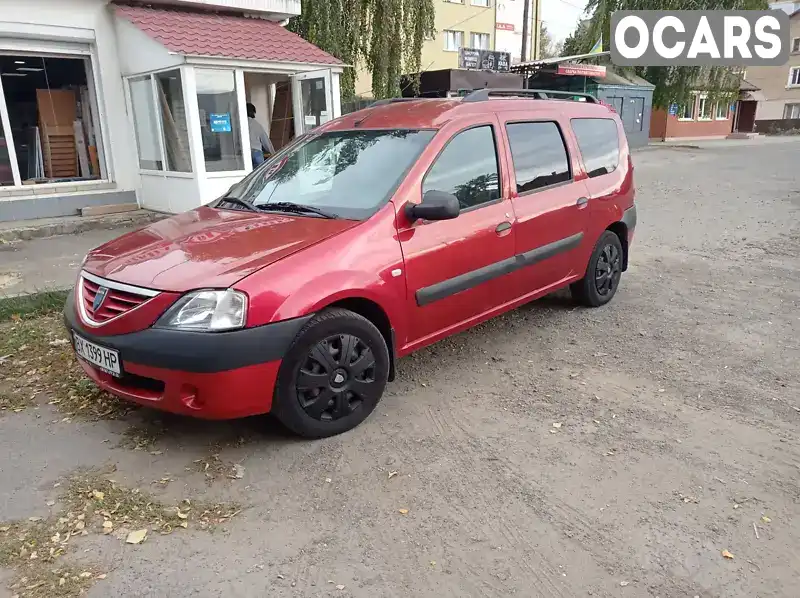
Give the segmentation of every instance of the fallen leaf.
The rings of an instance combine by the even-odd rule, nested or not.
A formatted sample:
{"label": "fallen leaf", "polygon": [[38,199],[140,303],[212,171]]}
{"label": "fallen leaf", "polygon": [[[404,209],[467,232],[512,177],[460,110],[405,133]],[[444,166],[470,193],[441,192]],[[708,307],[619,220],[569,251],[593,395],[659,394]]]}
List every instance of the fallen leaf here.
{"label": "fallen leaf", "polygon": [[92,497],[99,501],[105,500],[104,499],[104,492],[96,490],[92,490]]}
{"label": "fallen leaf", "polygon": [[143,530],[133,531],[129,533],[126,539],[126,543],[131,544],[139,544],[144,541],[147,535],[148,531],[147,529],[141,529]]}
{"label": "fallen leaf", "polygon": [[326,478],[325,481],[327,483],[331,483],[332,481],[332,479],[330,478]]}
{"label": "fallen leaf", "polygon": [[336,584],[336,589],[341,591],[345,589],[345,585],[341,584],[337,585]]}
{"label": "fallen leaf", "polygon": [[431,562],[430,560],[430,565],[433,566],[437,565],[436,564],[436,561],[432,560]]}
{"label": "fallen leaf", "polygon": [[184,529],[188,528],[188,522],[186,521],[182,521],[178,523],[179,527],[184,528]]}
{"label": "fallen leaf", "polygon": [[761,519],[761,521],[765,523],[769,523],[772,521],[771,518],[770,518],[766,516],[762,516]]}
{"label": "fallen leaf", "polygon": [[401,508],[400,510],[399,508],[399,513],[404,515],[408,514],[409,510],[405,508]]}
{"label": "fallen leaf", "polygon": [[55,501],[47,501],[47,506],[50,507],[54,506],[56,504]]}
{"label": "fallen leaf", "polygon": [[620,584],[620,586],[625,587],[630,584],[629,583],[628,581],[621,581]]}
{"label": "fallen leaf", "polygon": [[721,553],[724,558],[729,559],[734,559],[734,555],[727,550],[723,550],[722,553]]}
{"label": "fallen leaf", "polygon": [[555,422],[551,425],[555,428],[558,429],[562,427],[562,423],[560,422]]}
{"label": "fallen leaf", "polygon": [[557,434],[557,431],[552,429],[550,431],[551,434]]}
{"label": "fallen leaf", "polygon": [[176,513],[178,518],[183,520],[188,519],[188,513],[184,513],[179,510]]}
{"label": "fallen leaf", "polygon": [[92,576],[92,573],[90,572],[83,572],[78,576],[81,578],[88,578]]}
{"label": "fallen leaf", "polygon": [[398,473],[397,471],[391,471],[393,472],[389,472],[388,477],[390,479],[395,476],[399,474]]}
{"label": "fallen leaf", "polygon": [[29,520],[31,522],[38,522],[42,521],[42,517],[34,516],[35,517],[30,517]]}
{"label": "fallen leaf", "polygon": [[101,580],[102,580],[106,579],[107,575],[105,574],[101,574],[97,576],[96,579]]}
{"label": "fallen leaf", "polygon": [[244,466],[243,466],[239,464],[234,464],[233,466],[235,479],[242,479],[244,476],[245,470]]}
{"label": "fallen leaf", "polygon": [[55,340],[50,342],[49,345],[55,347],[64,345],[69,344],[69,341],[65,339],[57,339]]}
{"label": "fallen leaf", "polygon": [[108,534],[112,532],[113,530],[113,525],[112,521],[108,520],[105,520],[103,524],[103,532],[104,534]]}

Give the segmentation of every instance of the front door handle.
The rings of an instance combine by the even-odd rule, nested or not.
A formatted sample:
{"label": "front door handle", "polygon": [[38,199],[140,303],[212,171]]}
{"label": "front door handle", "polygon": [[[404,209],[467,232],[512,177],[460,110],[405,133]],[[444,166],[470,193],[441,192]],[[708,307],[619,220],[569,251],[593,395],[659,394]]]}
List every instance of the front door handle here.
{"label": "front door handle", "polygon": [[577,200],[577,207],[582,208],[588,205],[588,201],[589,201],[587,197],[582,197]]}
{"label": "front door handle", "polygon": [[511,229],[511,223],[510,223],[506,221],[499,224],[497,226],[495,230],[498,235],[502,235]]}

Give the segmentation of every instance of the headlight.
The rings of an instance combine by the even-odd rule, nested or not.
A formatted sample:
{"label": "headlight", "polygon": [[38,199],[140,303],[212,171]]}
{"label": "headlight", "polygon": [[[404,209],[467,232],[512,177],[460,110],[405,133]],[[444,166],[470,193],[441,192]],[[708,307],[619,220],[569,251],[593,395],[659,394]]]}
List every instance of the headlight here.
{"label": "headlight", "polygon": [[191,331],[208,331],[213,332],[237,329],[244,327],[247,301],[243,293],[229,289],[227,290],[208,290],[191,292],[179,299],[157,322],[156,326]]}

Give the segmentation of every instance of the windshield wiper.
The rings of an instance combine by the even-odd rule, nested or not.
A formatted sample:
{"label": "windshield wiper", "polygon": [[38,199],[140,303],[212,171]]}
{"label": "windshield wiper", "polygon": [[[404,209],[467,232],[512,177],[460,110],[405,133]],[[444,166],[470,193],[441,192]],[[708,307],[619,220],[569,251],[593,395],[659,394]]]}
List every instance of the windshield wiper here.
{"label": "windshield wiper", "polygon": [[220,203],[230,203],[241,206],[245,208],[250,211],[259,211],[254,205],[238,197],[234,196],[225,196],[221,199]]}
{"label": "windshield wiper", "polygon": [[325,211],[315,207],[291,202],[273,202],[255,206],[261,211],[276,211],[294,213],[311,213],[330,219],[337,219],[340,217],[335,214]]}

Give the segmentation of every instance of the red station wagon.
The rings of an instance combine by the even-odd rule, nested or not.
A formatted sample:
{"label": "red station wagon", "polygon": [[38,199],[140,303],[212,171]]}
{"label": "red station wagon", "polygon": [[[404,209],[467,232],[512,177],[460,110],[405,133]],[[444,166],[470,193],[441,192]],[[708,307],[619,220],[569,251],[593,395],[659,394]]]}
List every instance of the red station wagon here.
{"label": "red station wagon", "polygon": [[88,253],[63,313],[82,367],[98,386],[117,396],[152,408],[209,419],[233,418],[272,412],[291,430],[306,437],[326,437],[349,430],[363,421],[376,407],[400,357],[568,285],[577,301],[599,307],[612,299],[625,269],[636,222],[632,163],[622,123],[614,110],[585,95],[579,102],[553,98],[554,93],[484,89],[456,99],[385,100],[325,124],[286,147],[212,203],[116,239]]}

